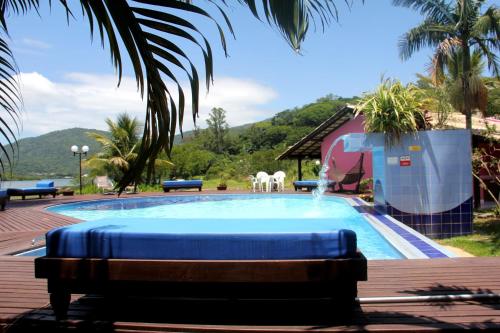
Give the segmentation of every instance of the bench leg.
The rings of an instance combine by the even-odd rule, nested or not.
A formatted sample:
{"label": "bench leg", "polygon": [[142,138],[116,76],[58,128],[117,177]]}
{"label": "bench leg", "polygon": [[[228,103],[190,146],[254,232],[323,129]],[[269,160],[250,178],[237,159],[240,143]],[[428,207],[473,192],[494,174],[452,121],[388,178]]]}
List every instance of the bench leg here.
{"label": "bench leg", "polygon": [[67,317],[67,313],[69,306],[71,298],[71,294],[66,291],[61,290],[50,293],[50,303],[52,307],[55,314],[57,320],[65,319]]}
{"label": "bench leg", "polygon": [[200,187],[198,189],[201,193],[202,188]]}
{"label": "bench leg", "polygon": [[25,200],[26,197],[24,196],[26,195],[22,195],[22,200]]}
{"label": "bench leg", "polygon": [[163,189],[165,193],[170,191],[170,189],[165,188]]}
{"label": "bench leg", "polygon": [[6,200],[0,200],[0,209],[1,211],[5,210],[6,202]]}
{"label": "bench leg", "polygon": [[56,197],[56,193],[54,193],[52,195],[54,199]]}

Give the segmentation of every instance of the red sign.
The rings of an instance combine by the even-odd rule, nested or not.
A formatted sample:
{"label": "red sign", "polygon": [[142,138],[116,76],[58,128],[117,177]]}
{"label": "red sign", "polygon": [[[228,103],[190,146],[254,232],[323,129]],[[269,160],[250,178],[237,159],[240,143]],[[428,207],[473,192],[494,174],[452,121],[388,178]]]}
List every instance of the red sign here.
{"label": "red sign", "polygon": [[405,156],[400,156],[400,167],[404,167],[411,166],[411,160],[409,155],[403,155]]}

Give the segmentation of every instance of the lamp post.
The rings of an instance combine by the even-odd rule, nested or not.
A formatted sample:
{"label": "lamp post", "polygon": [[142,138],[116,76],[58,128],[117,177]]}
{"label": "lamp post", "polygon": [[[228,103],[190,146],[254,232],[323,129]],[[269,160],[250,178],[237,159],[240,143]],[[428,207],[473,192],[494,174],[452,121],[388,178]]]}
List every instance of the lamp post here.
{"label": "lamp post", "polygon": [[71,152],[72,150],[74,156],[78,155],[79,157],[79,180],[80,194],[82,194],[82,155],[86,156],[88,151],[89,151],[89,147],[85,145],[81,147],[81,151],[77,145],[73,145],[72,147],[71,145]]}

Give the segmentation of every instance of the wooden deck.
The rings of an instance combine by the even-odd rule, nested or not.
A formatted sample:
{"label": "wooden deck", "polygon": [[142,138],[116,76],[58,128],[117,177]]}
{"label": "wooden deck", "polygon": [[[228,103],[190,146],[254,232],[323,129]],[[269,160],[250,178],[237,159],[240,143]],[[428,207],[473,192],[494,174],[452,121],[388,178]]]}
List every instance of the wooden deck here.
{"label": "wooden deck", "polygon": [[[96,296],[75,297],[70,307],[69,320],[56,322],[48,302],[45,280],[34,279],[32,258],[0,255],[0,332],[63,332],[70,331],[89,332],[93,331],[110,332],[257,332],[363,331],[389,332],[404,331],[413,332],[470,330],[482,329],[500,332],[500,300],[441,302],[412,302],[363,304],[348,318],[339,318],[329,312],[326,304],[315,302],[286,303],[226,300],[200,301],[128,298],[108,299]],[[359,284],[359,297],[412,296],[453,294],[500,293],[500,258],[459,258],[455,259],[369,261],[368,281]],[[8,209],[0,214],[0,251],[5,254],[24,249],[29,246],[31,239],[54,227],[76,222],[76,220],[44,212],[42,208],[49,204],[78,199],[74,197],[9,203]]]}

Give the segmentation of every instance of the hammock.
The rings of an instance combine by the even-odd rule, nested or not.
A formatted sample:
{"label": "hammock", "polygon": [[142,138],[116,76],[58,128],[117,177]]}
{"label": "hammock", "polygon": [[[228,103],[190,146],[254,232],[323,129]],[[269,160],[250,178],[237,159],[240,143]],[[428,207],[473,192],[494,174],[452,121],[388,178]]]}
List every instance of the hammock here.
{"label": "hammock", "polygon": [[344,173],[337,169],[335,161],[335,158],[332,158],[332,167],[329,173],[329,178],[335,180],[339,187],[339,191],[343,191],[343,185],[356,184],[355,192],[358,193],[359,191],[359,186],[362,179],[365,173],[363,167],[364,153],[361,153],[360,158],[352,168],[346,173]]}

